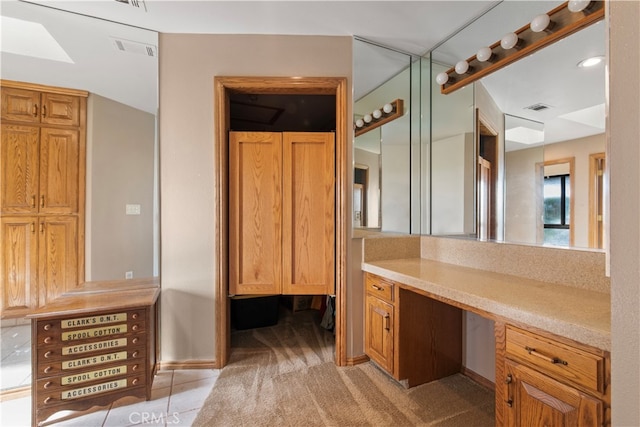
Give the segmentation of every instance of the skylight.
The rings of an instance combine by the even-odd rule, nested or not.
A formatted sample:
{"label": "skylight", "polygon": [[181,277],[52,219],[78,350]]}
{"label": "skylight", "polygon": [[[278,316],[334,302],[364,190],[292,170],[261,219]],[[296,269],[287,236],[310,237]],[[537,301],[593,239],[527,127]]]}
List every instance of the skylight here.
{"label": "skylight", "polygon": [[10,17],[2,16],[0,21],[2,25],[0,49],[3,52],[49,60],[71,63],[75,63],[42,24]]}
{"label": "skylight", "polygon": [[505,133],[505,140],[526,144],[535,144],[540,143],[544,141],[544,131],[528,128],[530,127],[519,126],[509,129],[507,129]]}

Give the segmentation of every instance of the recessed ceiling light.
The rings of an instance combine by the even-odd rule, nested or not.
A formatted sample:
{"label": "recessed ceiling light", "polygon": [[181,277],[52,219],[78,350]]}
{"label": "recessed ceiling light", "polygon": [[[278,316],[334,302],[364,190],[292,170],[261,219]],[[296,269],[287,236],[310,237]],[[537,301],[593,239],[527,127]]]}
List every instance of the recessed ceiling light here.
{"label": "recessed ceiling light", "polygon": [[604,60],[604,56],[595,56],[582,60],[576,65],[580,68],[586,68],[595,66],[603,62]]}

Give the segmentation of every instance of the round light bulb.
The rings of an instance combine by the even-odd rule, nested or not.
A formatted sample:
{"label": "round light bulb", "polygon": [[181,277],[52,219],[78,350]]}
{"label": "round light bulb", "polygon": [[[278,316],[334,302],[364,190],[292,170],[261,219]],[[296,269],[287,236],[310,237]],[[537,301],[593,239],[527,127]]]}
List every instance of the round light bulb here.
{"label": "round light bulb", "polygon": [[545,30],[549,25],[551,21],[549,15],[547,14],[541,14],[534,17],[530,24],[530,29],[534,32],[541,32]]}
{"label": "round light bulb", "polygon": [[374,110],[372,114],[375,119],[379,119],[382,115],[382,114],[381,110],[377,109],[375,110]]}
{"label": "round light bulb", "polygon": [[372,117],[371,114],[366,114],[363,118],[365,123],[369,123],[372,121]]}
{"label": "round light bulb", "polygon": [[512,32],[505,35],[501,40],[500,44],[503,49],[508,50],[514,48],[518,42],[518,35]]}
{"label": "round light bulb", "polygon": [[364,125],[364,121],[361,119],[356,120],[356,124],[355,122],[357,128],[362,128]]}
{"label": "round light bulb", "polygon": [[439,73],[436,77],[436,82],[440,85],[444,85],[449,79],[449,77],[447,73],[445,72],[441,72],[443,73]]}
{"label": "round light bulb", "polygon": [[391,113],[393,110],[393,105],[389,103],[388,103],[384,105],[383,108],[384,113]]}
{"label": "round light bulb", "polygon": [[477,60],[480,62],[485,62],[489,60],[493,54],[491,48],[487,47],[483,47],[478,50],[478,51],[476,55]]}
{"label": "round light bulb", "polygon": [[455,69],[456,73],[461,75],[466,73],[469,69],[469,64],[466,60],[462,60],[458,62],[457,62],[455,66]]}
{"label": "round light bulb", "polygon": [[590,4],[592,0],[573,0],[568,2],[568,6],[569,11],[574,12],[580,12],[587,8]]}

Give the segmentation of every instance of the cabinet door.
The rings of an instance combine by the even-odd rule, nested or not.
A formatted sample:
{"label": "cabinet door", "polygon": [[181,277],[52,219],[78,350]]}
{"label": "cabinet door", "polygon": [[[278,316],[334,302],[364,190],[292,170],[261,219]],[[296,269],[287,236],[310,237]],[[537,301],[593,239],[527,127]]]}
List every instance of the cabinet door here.
{"label": "cabinet door", "polygon": [[78,211],[80,152],[78,131],[62,129],[41,128],[40,155],[40,192],[38,201],[41,213],[56,214],[78,213]]}
{"label": "cabinet door", "polygon": [[17,121],[29,123],[40,123],[40,92],[22,89],[2,87],[1,90],[2,95],[1,104],[1,117],[3,121]]}
{"label": "cabinet door", "polygon": [[0,219],[1,228],[0,233],[1,250],[0,277],[2,284],[0,294],[0,307],[1,317],[21,317],[27,314],[32,309],[37,307],[38,290],[37,275],[38,238],[37,229],[37,217],[4,217]]}
{"label": "cabinet door", "polygon": [[333,133],[307,132],[283,133],[283,293],[296,295],[333,294],[335,290],[335,238],[334,234],[335,218],[335,146]]}
{"label": "cabinet door", "polygon": [[585,394],[572,387],[565,385],[530,368],[507,359],[506,366],[507,407],[505,412],[507,425],[512,426],[601,426],[603,418],[601,401]]}
{"label": "cabinet door", "polygon": [[365,351],[368,356],[389,373],[393,373],[393,338],[394,306],[373,296],[368,294],[366,295],[365,318]]}
{"label": "cabinet door", "polygon": [[44,92],[41,98],[42,105],[41,110],[41,123],[56,125],[77,126],[80,124],[80,98],[74,96],[48,93]]}
{"label": "cabinet door", "polygon": [[35,213],[39,210],[37,205],[38,191],[38,169],[39,129],[33,126],[11,125],[1,125],[0,151],[1,161],[0,183],[2,200],[1,205],[2,214],[11,213]]}
{"label": "cabinet door", "polygon": [[63,293],[76,287],[78,283],[78,222],[76,216],[52,216],[41,218],[38,230],[40,234],[39,243],[40,287],[39,298],[40,307]]}
{"label": "cabinet door", "polygon": [[281,246],[282,226],[282,197],[281,192],[282,138],[281,133],[255,132],[231,132],[229,139],[229,291],[231,295],[254,294],[280,294],[282,290],[281,278],[282,252]]}

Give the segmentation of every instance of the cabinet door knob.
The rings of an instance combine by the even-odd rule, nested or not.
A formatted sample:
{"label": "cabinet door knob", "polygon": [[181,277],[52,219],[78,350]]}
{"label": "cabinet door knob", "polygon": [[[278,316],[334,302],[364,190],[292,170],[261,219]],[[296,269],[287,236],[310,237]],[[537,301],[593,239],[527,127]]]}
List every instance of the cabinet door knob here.
{"label": "cabinet door knob", "polygon": [[47,113],[46,105],[43,105],[42,108],[42,117],[46,119]]}
{"label": "cabinet door knob", "polygon": [[32,111],[33,117],[37,117],[38,115],[38,106],[39,105],[35,104],[33,106],[33,113]]}
{"label": "cabinet door knob", "polygon": [[513,380],[513,378],[511,374],[508,374],[505,380],[506,385],[507,384],[511,384]]}
{"label": "cabinet door knob", "polygon": [[508,407],[512,407],[513,405],[513,400],[511,399],[506,400],[505,402]]}

